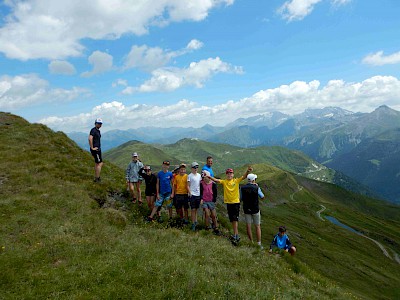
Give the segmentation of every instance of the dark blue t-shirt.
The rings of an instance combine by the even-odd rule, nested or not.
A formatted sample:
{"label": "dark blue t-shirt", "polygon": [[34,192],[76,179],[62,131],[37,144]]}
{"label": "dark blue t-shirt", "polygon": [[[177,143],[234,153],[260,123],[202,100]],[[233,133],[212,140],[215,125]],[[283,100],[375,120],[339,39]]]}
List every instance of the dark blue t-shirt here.
{"label": "dark blue t-shirt", "polygon": [[172,192],[171,183],[173,176],[172,172],[168,171],[164,173],[165,172],[161,171],[157,174],[159,181],[159,190],[160,194],[169,193],[171,193]]}
{"label": "dark blue t-shirt", "polygon": [[90,135],[93,136],[93,147],[97,147],[99,149],[101,148],[101,144],[100,140],[101,136],[100,130],[95,127],[93,127],[90,132]]}

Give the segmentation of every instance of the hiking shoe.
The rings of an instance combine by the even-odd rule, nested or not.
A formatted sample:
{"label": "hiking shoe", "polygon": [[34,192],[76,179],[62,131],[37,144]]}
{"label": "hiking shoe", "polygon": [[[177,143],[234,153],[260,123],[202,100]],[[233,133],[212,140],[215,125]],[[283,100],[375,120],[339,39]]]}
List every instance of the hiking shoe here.
{"label": "hiking shoe", "polygon": [[162,217],[159,217],[157,221],[159,222],[157,223],[162,223],[163,221]]}
{"label": "hiking shoe", "polygon": [[261,251],[265,249],[264,248],[261,244],[259,245],[258,246]]}
{"label": "hiking shoe", "polygon": [[154,221],[154,219],[150,217],[147,217],[147,218],[146,222],[149,223]]}
{"label": "hiking shoe", "polygon": [[190,224],[189,223],[189,221],[187,220],[183,220],[183,224],[186,225]]}
{"label": "hiking shoe", "polygon": [[97,179],[97,176],[94,180],[95,183],[101,182],[101,178],[99,176]]}
{"label": "hiking shoe", "polygon": [[193,223],[191,226],[191,230],[194,231],[196,231],[196,224]]}
{"label": "hiking shoe", "polygon": [[214,234],[219,236],[220,234],[221,236],[221,233],[218,228],[215,228],[213,231]]}

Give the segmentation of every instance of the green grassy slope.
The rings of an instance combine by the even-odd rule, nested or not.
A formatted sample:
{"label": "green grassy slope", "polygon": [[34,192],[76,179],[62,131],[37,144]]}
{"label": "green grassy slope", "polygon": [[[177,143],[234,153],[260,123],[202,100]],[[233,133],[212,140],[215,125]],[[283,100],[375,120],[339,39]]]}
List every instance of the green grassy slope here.
{"label": "green grassy slope", "polygon": [[169,160],[173,164],[179,164],[179,161],[172,155],[166,153],[150,144],[146,144],[138,141],[130,141],[119,146],[111,150],[104,153],[104,158],[111,161],[116,165],[123,169],[125,169],[131,160],[132,159],[131,155],[136,151],[139,155],[139,159],[145,163],[151,165],[153,169],[158,170],[156,169],[161,168],[161,163],[165,160]]}
{"label": "green grassy slope", "polygon": [[90,154],[80,149],[62,133],[54,133],[45,126],[27,123],[24,119],[0,112],[0,183],[0,294],[2,299],[42,299],[46,298],[77,299],[313,299],[348,299],[351,295],[300,262],[289,258],[266,254],[245,245],[234,249],[226,239],[201,232],[193,233],[185,230],[165,229],[163,224],[143,224],[144,208],[138,209],[125,201],[123,171],[107,162],[103,167],[101,184],[92,183],[93,163]]}
{"label": "green grassy slope", "polygon": [[[400,297],[400,264],[394,260],[393,251],[400,254],[400,207],[348,192],[334,185],[314,181],[301,177],[294,177],[289,174],[264,165],[254,165],[255,172],[259,175],[258,181],[261,187],[268,186],[267,199],[262,206],[263,233],[264,237],[273,235],[279,225],[284,224],[289,228],[289,234],[293,243],[298,246],[298,259],[319,272],[347,287],[355,292],[362,298],[383,299],[395,299]],[[321,209],[321,204],[327,208],[321,215],[332,215],[343,223],[359,231],[381,243],[389,253],[392,259],[387,258],[376,244],[370,240],[346,230],[331,223],[318,218],[316,212]]]}
{"label": "green grassy slope", "polygon": [[144,144],[140,142],[134,141],[126,143],[105,153],[105,157],[124,169],[131,159],[130,154],[135,151],[140,153],[142,161],[151,165],[158,167],[164,159],[169,159],[175,166],[181,162],[190,163],[195,160],[202,165],[205,164],[206,157],[210,155],[214,156],[214,163],[213,168],[216,173],[221,173],[228,167],[236,168],[246,164],[262,163],[264,162],[284,170],[317,180],[337,184],[349,190],[363,194],[372,195],[369,189],[361,185],[343,174],[332,169],[329,169],[308,157],[304,153],[276,146],[268,147],[263,146],[255,148],[242,148],[224,144],[213,143],[195,139],[183,139],[173,144],[165,145]]}

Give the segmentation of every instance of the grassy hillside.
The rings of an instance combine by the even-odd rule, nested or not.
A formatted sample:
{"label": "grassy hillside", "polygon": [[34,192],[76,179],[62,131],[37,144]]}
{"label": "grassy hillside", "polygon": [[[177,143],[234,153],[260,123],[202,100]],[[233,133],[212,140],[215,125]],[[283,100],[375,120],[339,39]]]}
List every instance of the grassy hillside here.
{"label": "grassy hillside", "polygon": [[[298,246],[298,259],[319,272],[357,293],[361,298],[385,299],[396,299],[400,297],[400,265],[395,259],[395,253],[400,254],[400,207],[352,193],[330,184],[310,180],[303,177],[294,177],[289,174],[264,165],[254,165],[255,172],[259,175],[258,181],[261,187],[268,186],[267,199],[262,207],[262,227],[264,236],[272,236],[279,225],[284,224],[289,228],[289,234],[293,243]],[[316,212],[321,209],[321,204],[327,208],[321,215],[332,215],[343,223],[363,233],[367,236],[381,243],[389,253],[391,258],[387,258],[376,244],[370,240],[340,227],[318,217]]]}
{"label": "grassy hillside", "polygon": [[[286,224],[293,240],[299,247],[298,259],[307,265],[349,289],[361,298],[395,298],[399,296],[400,291],[397,287],[400,282],[399,264],[395,261],[393,251],[399,254],[400,210],[397,206],[346,191],[334,185],[303,178],[308,172],[318,176],[324,176],[323,170],[305,155],[299,152],[295,152],[279,147],[264,147],[245,149],[228,145],[210,143],[193,139],[184,139],[174,144],[155,146],[163,152],[175,157],[177,161],[190,162],[194,160],[204,164],[204,158],[211,153],[214,157],[214,170],[221,172],[228,166],[233,166],[240,175],[244,170],[243,163],[251,163],[259,177],[260,186],[267,190],[268,202],[262,207],[263,221],[264,243],[268,243],[280,224]],[[322,205],[326,206],[325,214],[335,217],[346,224],[383,244],[392,259],[385,257],[379,247],[372,241],[354,234],[319,218],[316,213]],[[220,218],[228,224],[224,205],[219,205]],[[296,176],[272,166],[259,163],[267,162],[303,176]],[[147,152],[151,153],[154,145],[143,145]],[[241,232],[245,232],[245,225],[241,222]],[[383,293],[380,286],[385,286]]]}
{"label": "grassy hillside", "polygon": [[143,224],[143,218],[147,209],[134,207],[125,201],[123,171],[107,162],[103,167],[101,184],[92,183],[93,163],[90,154],[82,150],[62,133],[52,131],[43,125],[31,124],[20,118],[9,114],[0,113],[0,183],[0,266],[0,294],[2,299],[176,299],[347,299],[353,295],[346,290],[341,289],[297,260],[284,256],[269,255],[249,245],[235,248],[224,238],[201,232],[193,233],[185,230],[165,229],[165,224]]}
{"label": "grassy hillside", "polygon": [[132,153],[137,152],[141,161],[152,166],[152,168],[156,170],[161,167],[161,163],[165,160],[169,160],[173,164],[179,164],[180,162],[172,155],[166,153],[150,144],[146,144],[138,141],[130,141],[119,146],[111,150],[104,153],[104,158],[111,161],[116,165],[125,170],[127,166],[132,159]]}
{"label": "grassy hillside", "polygon": [[205,164],[206,157],[212,155],[214,159],[214,163],[213,168],[216,173],[221,173],[228,167],[236,168],[245,164],[266,163],[277,167],[284,170],[317,180],[336,184],[342,187],[355,192],[368,195],[372,195],[371,191],[354,180],[337,171],[328,168],[311,159],[302,152],[291,150],[277,146],[267,147],[263,146],[255,148],[244,148],[223,144],[212,143],[196,139],[183,139],[175,143],[166,145],[146,144],[136,141],[132,141],[106,152],[104,156],[120,167],[125,168],[131,159],[131,152],[139,152],[142,161],[158,168],[164,159],[169,159],[175,166],[181,162],[190,163],[195,160],[201,165]]}

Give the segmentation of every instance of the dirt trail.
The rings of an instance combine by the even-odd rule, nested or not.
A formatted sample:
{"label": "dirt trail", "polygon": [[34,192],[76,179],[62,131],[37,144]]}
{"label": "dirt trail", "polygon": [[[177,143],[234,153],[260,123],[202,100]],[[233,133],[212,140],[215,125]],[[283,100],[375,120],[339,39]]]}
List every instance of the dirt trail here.
{"label": "dirt trail", "polygon": [[294,195],[302,190],[304,188],[302,186],[298,185],[297,190],[291,194],[290,193],[290,198],[293,202],[294,200]]}
{"label": "dirt trail", "polygon": [[322,219],[320,220],[324,221],[326,220],[322,218],[320,214],[327,208],[325,206],[321,204],[321,209],[318,211],[316,213],[319,219]]}

